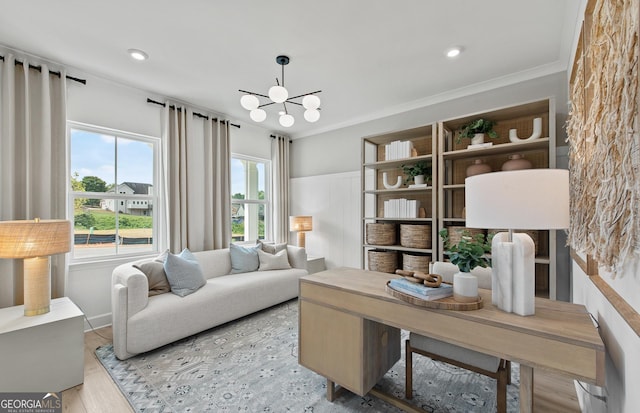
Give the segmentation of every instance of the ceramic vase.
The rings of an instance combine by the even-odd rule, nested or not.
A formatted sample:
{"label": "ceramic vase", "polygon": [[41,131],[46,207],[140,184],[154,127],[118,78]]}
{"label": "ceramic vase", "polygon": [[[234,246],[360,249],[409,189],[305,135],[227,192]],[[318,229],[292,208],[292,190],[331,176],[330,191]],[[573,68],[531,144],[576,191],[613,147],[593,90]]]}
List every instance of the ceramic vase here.
{"label": "ceramic vase", "polygon": [[532,169],[532,163],[528,160],[524,158],[519,154],[514,154],[509,156],[509,160],[505,162],[502,166],[502,171],[509,171],[527,169]]}
{"label": "ceramic vase", "polygon": [[419,185],[421,185],[425,183],[425,176],[423,175],[418,175],[414,176],[414,184]]}
{"label": "ceramic vase", "polygon": [[388,175],[385,171],[383,174],[383,184],[386,189],[396,189],[400,187],[402,183],[402,177],[398,176],[395,184],[389,184],[388,181]]}
{"label": "ceramic vase", "polygon": [[485,173],[491,172],[491,166],[487,164],[486,165],[482,159],[476,159],[471,165],[466,168],[466,176],[468,177]]}
{"label": "ceramic vase", "polygon": [[453,292],[454,300],[458,302],[467,303],[478,301],[478,281],[476,276],[466,272],[459,272],[453,275]]}
{"label": "ceramic vase", "polygon": [[471,144],[474,145],[480,144],[484,143],[484,133],[476,133],[472,139],[471,137]]}

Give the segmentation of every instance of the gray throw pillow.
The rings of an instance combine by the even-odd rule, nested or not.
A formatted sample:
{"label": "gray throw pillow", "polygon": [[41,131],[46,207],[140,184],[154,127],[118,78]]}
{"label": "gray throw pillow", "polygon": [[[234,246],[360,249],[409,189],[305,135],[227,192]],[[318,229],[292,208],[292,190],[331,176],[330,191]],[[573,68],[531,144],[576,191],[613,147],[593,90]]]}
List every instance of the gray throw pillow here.
{"label": "gray throw pillow", "polygon": [[287,245],[287,243],[268,243],[261,240],[257,240],[257,244],[261,247],[262,251],[272,254],[276,254],[276,253],[286,249]]}
{"label": "gray throw pillow", "polygon": [[287,269],[291,268],[290,264],[289,264],[287,251],[286,249],[280,251],[275,254],[271,254],[258,249],[258,255],[260,263],[259,271],[265,271],[272,270]]}
{"label": "gray throw pillow", "polygon": [[138,264],[134,264],[133,267],[138,269],[144,273],[148,279],[149,292],[148,295],[151,296],[162,294],[170,291],[170,285],[167,279],[164,268],[163,263],[154,260],[152,261],[148,261]]}
{"label": "gray throw pillow", "polygon": [[197,260],[189,250],[185,248],[179,255],[169,253],[164,264],[164,269],[171,288],[171,292],[182,297],[186,296],[196,291],[206,284],[203,272]]}
{"label": "gray throw pillow", "polygon": [[248,247],[244,247],[234,244],[230,244],[230,254],[232,269],[231,273],[238,273],[249,272],[258,270],[260,263],[258,256],[259,245]]}

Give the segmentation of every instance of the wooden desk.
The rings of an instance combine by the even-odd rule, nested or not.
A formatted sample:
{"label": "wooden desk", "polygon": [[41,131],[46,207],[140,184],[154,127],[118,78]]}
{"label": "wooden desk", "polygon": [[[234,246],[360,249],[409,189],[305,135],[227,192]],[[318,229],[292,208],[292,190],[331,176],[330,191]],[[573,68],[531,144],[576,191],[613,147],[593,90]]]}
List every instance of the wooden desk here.
{"label": "wooden desk", "polygon": [[[491,304],[491,291],[481,290],[485,308],[473,311],[454,311],[429,309],[412,305],[392,297],[385,292],[385,284],[396,275],[349,268],[339,268],[303,277],[300,281],[299,363],[328,379],[327,398],[333,400],[335,383],[361,396],[371,391],[374,385],[400,357],[400,329],[404,329],[505,359],[520,363],[520,412],[533,411],[533,391],[534,369],[545,369],[583,381],[600,385],[604,385],[604,345],[586,309],[581,305],[536,298],[536,313],[532,316],[524,317],[500,311]],[[374,389],[373,393],[391,403],[399,399],[385,397]],[[406,410],[413,410],[408,403],[400,401],[400,407]]]}

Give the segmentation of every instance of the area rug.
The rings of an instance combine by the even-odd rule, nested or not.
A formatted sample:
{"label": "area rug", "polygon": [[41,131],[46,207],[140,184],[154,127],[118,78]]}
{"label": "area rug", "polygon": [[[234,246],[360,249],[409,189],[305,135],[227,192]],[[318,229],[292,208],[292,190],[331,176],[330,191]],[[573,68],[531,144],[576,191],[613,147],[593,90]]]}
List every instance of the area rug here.
{"label": "area rug", "polygon": [[[298,302],[293,300],[124,361],[116,359],[111,344],[96,349],[96,355],[136,412],[296,412],[305,413],[344,412],[401,412],[398,408],[372,396],[361,397],[345,391],[332,403],[326,400],[326,379],[298,364],[297,360],[298,324]],[[495,380],[453,366],[416,355],[414,359],[414,397],[412,403],[430,412],[495,412]],[[375,387],[399,398],[404,398],[404,353],[400,359]],[[508,386],[507,404],[509,411],[518,412],[519,373],[517,364],[512,366],[512,384]],[[403,342],[408,333],[403,330]]]}

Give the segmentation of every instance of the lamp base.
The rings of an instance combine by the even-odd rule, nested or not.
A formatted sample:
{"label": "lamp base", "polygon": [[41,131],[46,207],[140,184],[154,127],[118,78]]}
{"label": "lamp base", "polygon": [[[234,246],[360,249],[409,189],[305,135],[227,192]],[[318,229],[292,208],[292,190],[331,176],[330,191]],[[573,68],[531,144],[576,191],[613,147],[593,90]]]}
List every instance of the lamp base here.
{"label": "lamp base", "polygon": [[299,231],[297,234],[297,246],[303,248],[305,248],[305,232],[303,231]]}
{"label": "lamp base", "polygon": [[523,233],[514,233],[512,242],[508,242],[508,233],[503,232],[495,235],[492,242],[493,277],[492,282],[492,303],[503,311],[515,313],[522,316],[533,315],[535,311],[535,245],[531,237]]}
{"label": "lamp base", "polygon": [[50,269],[51,261],[49,256],[43,257],[28,258],[24,259],[24,316],[32,316],[44,314],[50,311],[51,284],[50,279]]}

